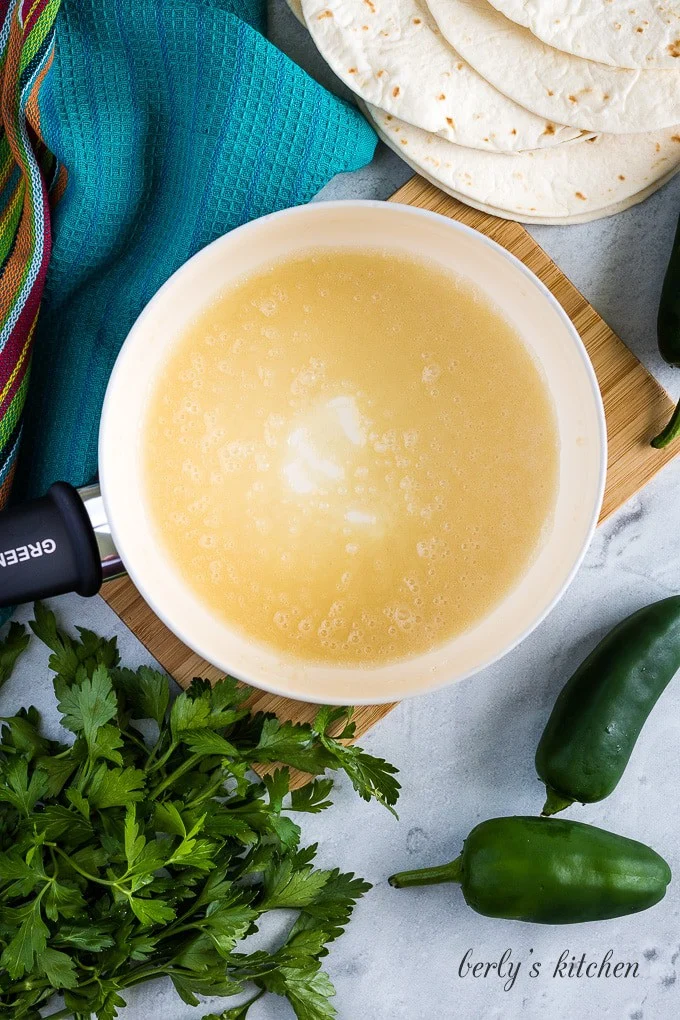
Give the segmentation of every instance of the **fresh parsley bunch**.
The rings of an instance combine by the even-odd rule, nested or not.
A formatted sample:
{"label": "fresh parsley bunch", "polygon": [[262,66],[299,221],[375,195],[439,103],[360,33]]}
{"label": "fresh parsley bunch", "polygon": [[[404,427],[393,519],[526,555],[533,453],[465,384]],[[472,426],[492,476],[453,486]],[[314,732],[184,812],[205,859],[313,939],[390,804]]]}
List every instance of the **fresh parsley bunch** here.
{"label": "fresh parsley bunch", "polygon": [[[232,996],[252,987],[250,1001],[221,1013],[222,1020],[244,1020],[251,1004],[267,991],[287,997],[299,1020],[326,1020],[337,1015],[330,1001],[335,992],[320,963],[330,943],[342,933],[356,901],[370,886],[355,875],[313,868],[316,846],[300,848],[300,829],[288,813],[329,808],[332,780],[322,776],[329,769],[343,769],[362,798],[376,799],[392,810],[400,790],[393,766],[343,742],[354,735],[350,709],[321,708],[311,726],[282,722],[272,715],[250,713],[244,702],[249,692],[229,677],[212,687],[201,679],[173,700],[167,676],[144,666],[135,672],[120,666],[116,644],[81,628],[79,641],[59,630],[53,614],[37,604],[32,630],[52,651],[50,662],[63,725],[76,736],[72,746],[45,739],[34,707],[0,721],[0,1020],[39,1020],[40,1010],[58,992],[65,1005],[50,1014],[52,1020],[69,1017],[112,1020],[125,1005],[124,989],[167,975],[185,1004],[200,1006],[198,995]],[[256,931],[261,914],[282,908],[298,911],[282,945],[274,951],[239,952],[239,942]],[[5,679],[28,638],[16,624],[0,652],[0,682]],[[251,767],[261,763],[280,763],[319,777],[289,793],[289,769],[283,766],[260,780]]]}

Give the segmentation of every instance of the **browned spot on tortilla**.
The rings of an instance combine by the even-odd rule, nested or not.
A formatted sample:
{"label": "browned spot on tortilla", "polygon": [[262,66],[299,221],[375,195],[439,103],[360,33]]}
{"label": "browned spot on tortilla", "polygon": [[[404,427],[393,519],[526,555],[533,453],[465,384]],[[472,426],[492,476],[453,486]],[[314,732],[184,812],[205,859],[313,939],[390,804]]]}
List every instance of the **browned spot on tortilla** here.
{"label": "browned spot on tortilla", "polygon": [[357,68],[355,67],[350,67],[347,73],[350,74],[356,74],[357,72]]}
{"label": "browned spot on tortilla", "polygon": [[674,58],[680,57],[680,39],[676,39],[673,43],[669,44],[667,48],[669,53]]}
{"label": "browned spot on tortilla", "polygon": [[317,20],[321,20],[329,18],[333,18],[334,16],[333,12],[329,10],[325,10],[318,15]]}
{"label": "browned spot on tortilla", "polygon": [[387,120],[385,121],[390,121],[393,119],[393,115],[391,115],[387,114],[385,119]]}
{"label": "browned spot on tortilla", "polygon": [[568,98],[571,103],[575,104],[578,102],[577,97],[573,95],[569,95],[569,97]]}
{"label": "browned spot on tortilla", "polygon": [[543,134],[551,136],[555,134],[555,129],[556,131],[554,124],[548,123],[543,133]]}
{"label": "browned spot on tortilla", "polygon": [[626,178],[625,175],[620,174],[619,173],[618,178],[620,181],[625,181]]}
{"label": "browned spot on tortilla", "polygon": [[447,124],[451,127],[455,129],[455,124],[453,118],[447,116],[446,120]]}
{"label": "browned spot on tortilla", "polygon": [[413,18],[413,23],[414,25],[418,25],[422,23],[420,18]]}
{"label": "browned spot on tortilla", "polygon": [[586,139],[586,142],[591,144],[597,141],[597,137],[599,136],[594,136]]}
{"label": "browned spot on tortilla", "polygon": [[367,31],[369,30],[369,26],[367,25],[363,25],[362,27],[362,31]]}
{"label": "browned spot on tortilla", "polygon": [[622,26],[620,23],[615,23],[614,26],[615,30],[621,30]]}
{"label": "browned spot on tortilla", "polygon": [[484,137],[483,140],[485,143],[489,143],[489,139],[488,137]]}
{"label": "browned spot on tortilla", "polygon": [[580,200],[586,201],[586,197],[582,192],[578,191],[576,193],[575,191],[575,196]]}
{"label": "browned spot on tortilla", "polygon": [[547,92],[548,96],[550,96],[550,97],[554,96],[554,90],[548,89]]}
{"label": "browned spot on tortilla", "polygon": [[661,147],[660,143],[657,142],[655,146],[655,150],[658,154],[659,151],[660,153]]}
{"label": "browned spot on tortilla", "polygon": [[511,135],[516,136],[517,134],[517,130],[514,128],[510,131]]}
{"label": "browned spot on tortilla", "polygon": [[373,1],[374,0],[363,0],[367,7],[368,6],[372,13],[375,13],[375,5]]}
{"label": "browned spot on tortilla", "polygon": [[376,76],[377,78],[381,78],[384,74],[385,73],[384,69],[382,69],[376,72]]}
{"label": "browned spot on tortilla", "polygon": [[444,93],[440,93],[439,97],[438,95],[438,100],[442,101],[446,99],[446,95]]}
{"label": "browned spot on tortilla", "polygon": [[675,143],[680,143],[680,135],[675,135],[671,136],[671,141]]}
{"label": "browned spot on tortilla", "polygon": [[401,144],[405,146],[408,145],[408,141],[405,139],[401,139]]}
{"label": "browned spot on tortilla", "polygon": [[457,62],[456,69],[459,71],[463,69],[464,65],[462,62],[459,62],[458,64]]}
{"label": "browned spot on tortilla", "polygon": [[392,94],[394,98],[398,97],[400,93],[400,88],[399,86],[395,86],[392,91]]}
{"label": "browned spot on tortilla", "polygon": [[608,100],[610,99],[610,95],[609,93],[605,93],[603,96],[603,100],[607,101]]}
{"label": "browned spot on tortilla", "polygon": [[636,29],[636,33],[641,34],[644,32],[644,28],[642,26],[638,26]]}

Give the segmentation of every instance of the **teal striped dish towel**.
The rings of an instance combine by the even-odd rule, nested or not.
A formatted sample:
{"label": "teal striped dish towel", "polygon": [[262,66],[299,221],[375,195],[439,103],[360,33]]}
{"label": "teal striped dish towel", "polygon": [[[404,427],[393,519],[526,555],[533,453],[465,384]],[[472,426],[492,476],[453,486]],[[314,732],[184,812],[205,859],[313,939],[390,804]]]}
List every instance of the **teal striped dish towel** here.
{"label": "teal striped dish towel", "polygon": [[41,493],[57,478],[81,485],[96,476],[99,415],[108,378],[122,341],[140,310],[173,271],[205,244],[247,220],[307,201],[338,172],[357,169],[371,160],[376,142],[374,132],[355,109],[326,91],[266,39],[266,0],[63,0],[57,16],[55,54],[37,95],[41,135],[66,172],[66,186],[52,212],[53,247],[35,343],[15,496]]}

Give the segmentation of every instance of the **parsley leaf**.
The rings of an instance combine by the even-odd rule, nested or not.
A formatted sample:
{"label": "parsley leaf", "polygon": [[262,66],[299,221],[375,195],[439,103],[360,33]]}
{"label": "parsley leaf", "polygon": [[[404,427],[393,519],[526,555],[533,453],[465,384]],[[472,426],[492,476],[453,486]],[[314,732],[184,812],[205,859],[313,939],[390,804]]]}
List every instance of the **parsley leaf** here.
{"label": "parsley leaf", "polygon": [[13,979],[20,978],[33,969],[35,959],[43,953],[46,947],[49,931],[41,916],[41,907],[40,900],[36,899],[22,907],[14,909],[14,915],[20,922],[17,930],[0,957],[0,967],[5,967]]}
{"label": "parsley leaf", "polygon": [[330,807],[332,803],[328,798],[333,786],[333,779],[316,779],[293,791],[291,797],[291,810],[312,813],[317,813]]}
{"label": "parsley leaf", "polygon": [[262,982],[267,990],[286,997],[292,1006],[298,1020],[331,1020],[338,1015],[330,1000],[335,994],[335,989],[326,973],[320,970],[318,964],[311,962],[305,967],[291,967],[283,965],[263,978]]}
{"label": "parsley leaf", "polygon": [[0,644],[0,688],[10,678],[18,659],[28,646],[29,636],[24,627],[16,622],[12,622],[5,638]]}
{"label": "parsley leaf", "polygon": [[77,986],[78,976],[74,960],[64,952],[48,947],[41,952],[40,959],[41,967],[49,981],[55,989],[73,988]]}
{"label": "parsley leaf", "polygon": [[131,767],[125,768],[110,768],[102,763],[97,769],[92,777],[89,788],[89,800],[92,807],[102,810],[113,807],[125,807],[134,801],[139,801],[144,799],[143,787],[145,781],[144,772]]}
{"label": "parsley leaf", "polygon": [[47,777],[41,769],[34,770],[29,781],[28,768],[28,763],[25,759],[14,758],[7,763],[0,773],[0,801],[8,802],[24,815],[28,817],[47,790]]}
{"label": "parsley leaf", "polygon": [[[393,767],[345,743],[354,733],[350,709],[320,709],[312,726],[283,721],[270,714],[250,713],[245,704],[250,692],[231,677],[212,685],[199,678],[173,700],[170,679],[158,670],[121,668],[116,643],[81,628],[76,638],[60,628],[53,613],[37,603],[31,629],[48,647],[62,724],[74,737],[72,744],[51,741],[41,734],[39,714],[32,707],[0,722],[0,1019],[38,1020],[58,992],[65,1002],[51,1015],[115,1020],[125,1008],[124,990],[145,980],[169,976],[184,1003],[200,1006],[199,996],[242,996],[247,982],[258,991],[244,1002],[206,1020],[246,1020],[252,1004],[268,992],[287,998],[299,1020],[331,1020],[334,989],[320,966],[329,945],[346,927],[356,901],[370,886],[354,875],[314,868],[315,846],[300,848],[301,830],[287,813],[327,810],[333,783],[326,770],[344,770],[362,797],[374,797],[392,808],[399,790]],[[271,909],[295,912],[282,945],[274,951],[238,952]],[[0,647],[0,685],[29,639],[15,626]],[[318,778],[291,792],[289,768],[299,768]],[[251,770],[262,763],[272,769],[262,780]]]}
{"label": "parsley leaf", "polygon": [[59,703],[58,708],[62,715],[62,726],[76,734],[83,732],[91,755],[94,750],[99,729],[116,716],[117,710],[117,702],[107,669],[100,664],[94,671],[91,678],[86,678],[66,689]]}
{"label": "parsley leaf", "polygon": [[329,767],[335,767],[334,756],[321,745],[315,743],[310,728],[302,724],[296,724],[289,722],[282,722],[274,716],[269,716],[264,719],[258,743],[253,752],[253,760],[259,763],[279,762],[312,774],[319,774]]}
{"label": "parsley leaf", "polygon": [[195,754],[204,755],[218,755],[224,757],[238,757],[238,752],[233,744],[217,733],[207,729],[195,729],[184,736],[183,741]]}
{"label": "parsley leaf", "polygon": [[[346,739],[350,739],[355,734],[351,718],[351,711],[343,708],[323,708],[318,711],[313,724],[313,729],[324,747],[335,759],[334,767],[342,769],[348,776],[354,788],[364,800],[375,799],[395,815],[394,806],[398,800],[400,785],[395,778],[398,771],[394,766],[381,759],[368,754],[359,747],[341,742]],[[347,721],[338,737],[331,737],[329,732],[333,725],[344,717]]]}
{"label": "parsley leaf", "polygon": [[329,879],[330,872],[313,870],[309,865],[295,869],[293,860],[286,858],[264,872],[264,894],[263,905],[265,909],[282,908],[301,908],[313,903]]}
{"label": "parsley leaf", "polygon": [[132,718],[139,720],[152,719],[161,727],[168,707],[170,693],[167,678],[163,673],[142,665],[136,672],[128,669],[117,669],[113,674],[117,690],[123,694],[124,700]]}

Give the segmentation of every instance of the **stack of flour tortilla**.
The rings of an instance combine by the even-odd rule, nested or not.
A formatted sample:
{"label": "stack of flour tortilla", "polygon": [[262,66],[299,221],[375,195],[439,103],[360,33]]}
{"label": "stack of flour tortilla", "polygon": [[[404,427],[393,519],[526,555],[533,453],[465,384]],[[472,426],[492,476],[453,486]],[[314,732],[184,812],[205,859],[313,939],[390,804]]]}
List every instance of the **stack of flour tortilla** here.
{"label": "stack of flour tortilla", "polygon": [[643,200],[680,170],[680,0],[295,0],[287,0],[333,71],[352,89],[383,140],[424,177],[467,204],[501,216],[528,222],[579,222],[613,214]]}

